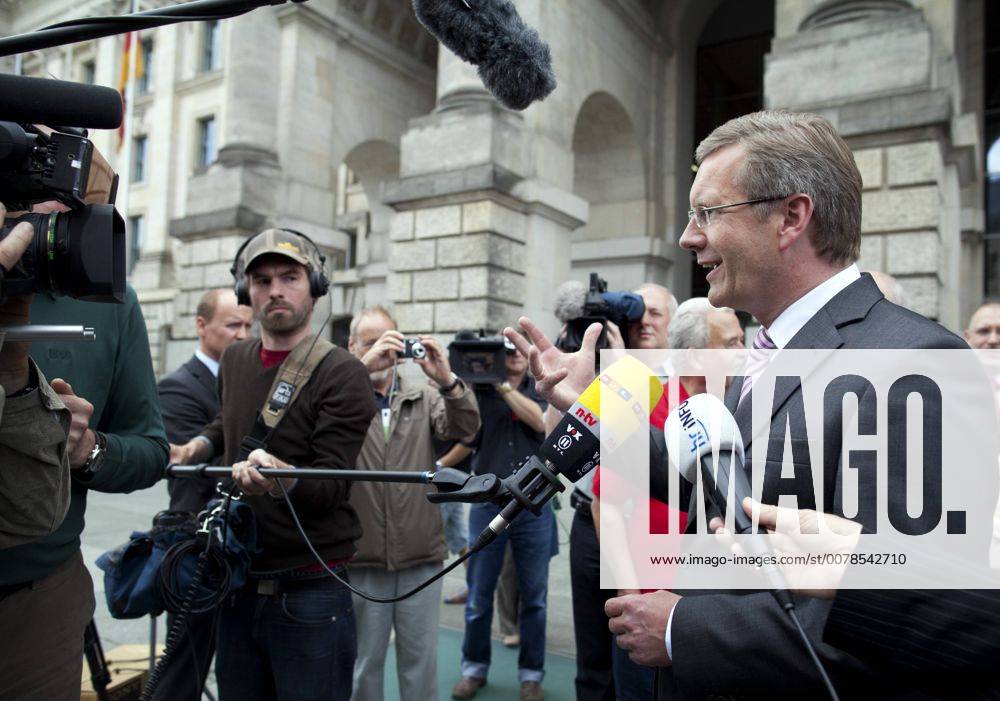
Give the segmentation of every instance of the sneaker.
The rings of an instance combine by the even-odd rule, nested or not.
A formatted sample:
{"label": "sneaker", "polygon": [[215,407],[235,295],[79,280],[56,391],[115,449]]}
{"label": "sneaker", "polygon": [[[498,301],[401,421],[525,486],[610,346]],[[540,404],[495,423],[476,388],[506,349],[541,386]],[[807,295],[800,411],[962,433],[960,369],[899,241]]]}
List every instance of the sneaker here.
{"label": "sneaker", "polygon": [[467,603],[468,595],[468,589],[463,589],[463,590],[444,599],[444,604],[463,604]]}
{"label": "sneaker", "polygon": [[509,635],[504,635],[502,638],[502,643],[505,647],[512,648],[518,647],[520,643],[520,637],[517,633]]}
{"label": "sneaker", "polygon": [[473,698],[481,687],[486,686],[486,679],[482,678],[463,676],[454,686],[452,692],[452,698],[461,700]]}
{"label": "sneaker", "polygon": [[540,682],[530,681],[521,682],[520,689],[520,701],[543,701],[544,697],[541,688]]}

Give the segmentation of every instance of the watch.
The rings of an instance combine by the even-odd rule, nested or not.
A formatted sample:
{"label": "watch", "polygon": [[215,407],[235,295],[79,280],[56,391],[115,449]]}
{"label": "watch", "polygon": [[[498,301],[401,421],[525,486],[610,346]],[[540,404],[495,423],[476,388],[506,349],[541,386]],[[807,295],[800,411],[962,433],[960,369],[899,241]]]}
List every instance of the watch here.
{"label": "watch", "polygon": [[95,443],[93,448],[89,454],[87,459],[81,468],[82,473],[88,475],[92,475],[98,472],[102,466],[107,453],[107,437],[102,433],[94,430]]}
{"label": "watch", "polygon": [[443,395],[447,395],[451,393],[455,388],[463,384],[461,379],[453,371],[451,375],[454,381],[449,385],[445,387],[441,387],[439,391]]}
{"label": "watch", "polygon": [[509,393],[515,390],[509,381],[503,381],[498,387],[499,392],[504,395]]}

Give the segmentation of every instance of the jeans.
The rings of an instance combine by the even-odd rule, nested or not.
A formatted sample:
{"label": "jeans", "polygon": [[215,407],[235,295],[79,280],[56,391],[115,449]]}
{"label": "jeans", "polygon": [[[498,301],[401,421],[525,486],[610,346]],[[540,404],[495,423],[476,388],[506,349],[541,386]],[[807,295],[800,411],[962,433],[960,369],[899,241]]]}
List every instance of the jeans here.
{"label": "jeans", "polygon": [[[512,548],[520,597],[520,644],[518,664],[519,682],[532,681],[541,682],[544,675],[544,659],[548,574],[551,549],[553,512],[546,508],[538,518],[526,511],[518,515],[507,529],[483,550],[472,556],[467,574],[469,596],[465,612],[465,632],[463,646],[462,675],[486,679],[491,657],[491,631],[494,595],[508,542]],[[493,504],[473,504],[470,510],[470,540],[479,534],[501,510]]]}
{"label": "jeans", "polygon": [[468,547],[468,525],[465,510],[467,504],[454,502],[440,503],[440,508],[446,545],[450,553],[458,555]]}
{"label": "jeans", "polygon": [[217,643],[216,673],[221,701],[325,701],[350,698],[357,647],[356,631],[351,595],[348,589],[331,577],[280,582],[274,594],[259,594],[248,588],[237,594],[221,613]]}

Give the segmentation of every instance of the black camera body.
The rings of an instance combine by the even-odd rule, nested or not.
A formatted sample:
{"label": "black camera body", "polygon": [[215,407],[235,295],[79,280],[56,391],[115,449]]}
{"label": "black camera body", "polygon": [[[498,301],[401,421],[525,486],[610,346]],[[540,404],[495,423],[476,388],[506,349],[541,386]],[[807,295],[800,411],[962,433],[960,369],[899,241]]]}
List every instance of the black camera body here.
{"label": "black camera body", "polygon": [[453,370],[462,380],[474,385],[491,385],[506,381],[506,354],[517,352],[512,343],[500,334],[489,334],[483,330],[478,331],[459,331],[449,346],[449,361]]}
{"label": "black camera body", "polygon": [[426,348],[420,340],[421,339],[414,338],[410,339],[404,339],[404,351],[400,352],[397,351],[397,357],[404,358],[423,359],[427,356]]}
{"label": "black camera body", "polygon": [[583,311],[580,316],[567,322],[565,335],[559,340],[559,347],[563,350],[574,351],[580,348],[585,331],[594,323],[601,323],[602,331],[597,344],[598,351],[607,347],[607,321],[617,324],[626,348],[630,348],[629,324],[641,319],[645,311],[645,305],[641,296],[633,292],[619,291],[608,291],[608,283],[597,273],[593,271],[590,275],[590,283],[583,306]]}
{"label": "black camera body", "polygon": [[9,270],[0,270],[0,302],[9,297],[44,291],[96,302],[123,302],[125,292],[126,241],[124,220],[114,207],[118,178],[81,129],[65,128],[54,130],[39,126],[0,121],[0,200],[8,211],[29,210],[33,204],[55,199],[70,209],[66,212],[27,213],[5,218],[0,234],[3,240],[20,221],[30,222],[34,229],[34,239],[18,263]]}

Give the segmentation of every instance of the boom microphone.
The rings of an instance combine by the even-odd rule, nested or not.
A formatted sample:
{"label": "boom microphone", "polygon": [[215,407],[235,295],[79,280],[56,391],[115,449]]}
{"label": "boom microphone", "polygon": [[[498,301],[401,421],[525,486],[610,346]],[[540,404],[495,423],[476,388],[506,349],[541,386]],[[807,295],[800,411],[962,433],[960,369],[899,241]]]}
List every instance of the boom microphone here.
{"label": "boom microphone", "polygon": [[[685,479],[693,485],[697,484],[699,471],[708,500],[726,517],[729,492],[731,488],[734,496],[734,529],[737,534],[766,534],[767,530],[760,526],[754,531],[752,519],[741,507],[744,498],[753,496],[744,466],[744,449],[740,432],[734,418],[722,401],[710,394],[704,393],[690,397],[670,413],[664,427],[667,450],[671,463]],[[779,568],[768,560],[763,560],[762,571],[772,586],[774,596],[782,606],[792,602],[787,583]],[[740,544],[749,554],[756,556],[773,556],[768,542],[764,538],[753,537]],[[718,458],[712,460],[715,450]]]}
{"label": "boom microphone", "polygon": [[122,121],[122,100],[118,91],[104,86],[88,85],[65,81],[4,74],[0,74],[0,120],[24,123],[103,129],[117,129]]}
{"label": "boom microphone", "polygon": [[531,104],[548,96],[556,88],[556,79],[552,70],[550,49],[535,30],[525,25],[511,0],[411,0],[417,18],[432,35],[461,59],[476,66],[481,80],[492,95],[507,108],[522,111]]}

